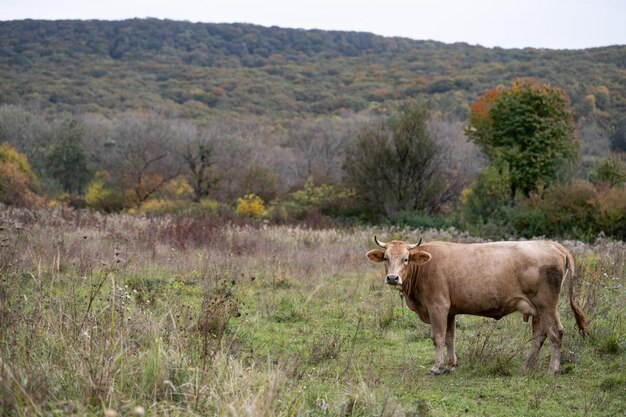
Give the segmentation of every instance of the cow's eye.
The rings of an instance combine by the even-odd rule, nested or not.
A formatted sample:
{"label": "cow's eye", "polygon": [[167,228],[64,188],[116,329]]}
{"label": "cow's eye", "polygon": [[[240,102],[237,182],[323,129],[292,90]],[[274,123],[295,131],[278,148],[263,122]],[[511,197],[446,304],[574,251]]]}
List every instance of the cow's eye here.
{"label": "cow's eye", "polygon": [[385,261],[383,262],[389,262],[389,258],[385,256],[383,260]]}
{"label": "cow's eye", "polygon": [[403,261],[403,263],[407,264],[408,262],[408,258],[404,258]]}

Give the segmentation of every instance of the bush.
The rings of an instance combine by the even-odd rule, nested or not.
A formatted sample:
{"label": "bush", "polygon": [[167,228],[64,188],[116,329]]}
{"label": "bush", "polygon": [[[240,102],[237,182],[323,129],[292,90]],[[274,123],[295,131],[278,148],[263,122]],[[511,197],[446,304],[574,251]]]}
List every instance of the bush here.
{"label": "bush", "polygon": [[182,213],[185,209],[189,207],[190,203],[186,201],[180,200],[168,200],[160,198],[154,198],[143,202],[138,208],[138,212],[148,215],[153,215],[176,214]]}
{"label": "bush", "polygon": [[611,186],[620,186],[626,184],[626,163],[616,155],[610,155],[597,164],[590,176],[592,180],[595,184],[607,183]]}
{"label": "bush", "polygon": [[507,221],[512,225],[516,233],[528,237],[544,235],[553,236],[562,236],[591,241],[602,231],[607,235],[622,239],[626,239],[626,187],[614,187],[604,191],[600,191],[589,182],[581,180],[576,180],[571,183],[554,187],[545,192],[543,198],[533,195],[518,206],[505,209]]}
{"label": "bush", "polygon": [[275,198],[278,193],[278,188],[279,180],[277,174],[271,169],[267,167],[259,165],[252,165],[245,170],[239,179],[239,189],[241,193],[258,195],[261,199],[268,200]]}
{"label": "bush", "polygon": [[215,200],[208,198],[202,198],[197,205],[197,209],[201,212],[208,214],[217,214],[220,208],[220,204]]}
{"label": "bush", "polygon": [[549,227],[547,217],[544,210],[528,201],[516,207],[509,207],[504,210],[505,216],[517,234],[529,238],[549,234]]}
{"label": "bush", "polygon": [[548,190],[545,195],[538,208],[542,209],[545,213],[548,224],[549,235],[567,236],[585,240],[593,239],[598,231],[594,221],[598,194],[596,190],[592,184],[583,180],[574,180],[571,184],[563,185],[559,185]]}
{"label": "bush", "polygon": [[503,216],[501,212],[502,207],[506,206],[510,201],[510,174],[507,163],[504,163],[499,166],[494,164],[482,169],[479,173],[476,181],[467,189],[462,192],[461,199],[463,220],[467,223],[478,225],[496,221],[501,221]]}
{"label": "bush", "polygon": [[31,207],[43,205],[43,199],[35,193],[39,187],[39,183],[36,177],[32,171],[26,157],[9,145],[7,143],[0,145],[0,203],[24,207]]}
{"label": "bush", "polygon": [[19,152],[17,150],[7,143],[3,143],[0,147],[0,163],[13,163],[20,172],[31,182],[33,186],[38,186],[38,182],[36,176],[32,171],[26,156]]}
{"label": "bush", "polygon": [[85,196],[85,200],[88,207],[96,210],[108,212],[113,212],[122,211],[124,204],[124,197],[121,191],[112,183],[110,175],[105,171],[99,171],[96,174],[94,179],[88,184]]}
{"label": "bush", "polygon": [[194,194],[194,190],[186,179],[182,177],[178,177],[168,181],[164,186],[159,192],[159,196],[165,199],[170,200],[187,200],[191,201]]}
{"label": "bush", "polygon": [[595,215],[595,221],[598,228],[608,235],[624,240],[626,240],[626,186],[610,188],[606,193],[600,195],[598,199],[598,206]]}
{"label": "bush", "polygon": [[262,218],[267,217],[268,213],[265,207],[263,200],[258,196],[254,194],[248,194],[243,197],[238,199],[236,209],[236,214],[240,216],[256,218]]}
{"label": "bush", "polygon": [[346,204],[354,197],[354,192],[350,189],[333,184],[324,184],[316,185],[312,176],[305,183],[302,189],[292,192],[280,201],[276,201],[271,210],[272,216],[275,220],[281,221],[294,220],[301,221],[306,219],[312,215],[324,215],[338,217],[347,215]]}
{"label": "bush", "polygon": [[598,206],[598,193],[595,187],[589,182],[582,180],[576,180],[571,183],[556,186],[549,189],[541,196],[535,193],[515,207],[505,208],[506,221],[514,228],[515,233],[526,237],[541,236],[556,236],[569,237],[588,241],[593,239],[600,230],[596,222]]}

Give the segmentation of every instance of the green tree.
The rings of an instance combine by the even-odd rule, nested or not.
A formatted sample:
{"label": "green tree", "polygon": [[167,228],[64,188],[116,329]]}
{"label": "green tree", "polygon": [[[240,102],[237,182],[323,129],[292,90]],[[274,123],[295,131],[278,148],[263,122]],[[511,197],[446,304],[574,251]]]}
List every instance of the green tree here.
{"label": "green tree", "polygon": [[49,175],[57,181],[65,192],[72,194],[81,194],[89,179],[89,174],[86,153],[82,143],[83,131],[76,120],[68,120],[63,123],[60,134],[57,137],[56,141],[51,147],[47,157],[48,166],[47,168]]}
{"label": "green tree", "polygon": [[428,132],[427,125],[429,114],[425,107],[413,106],[405,109],[396,119],[381,123],[376,126],[364,129],[359,133],[356,141],[347,151],[344,167],[348,175],[348,183],[354,190],[359,203],[369,216],[392,215],[401,211],[420,211],[428,213],[435,213],[443,203],[451,197],[440,162],[442,155],[441,148]]}
{"label": "green tree", "polygon": [[467,136],[480,146],[493,163],[506,163],[510,171],[510,195],[513,200],[518,191],[527,197],[541,185],[547,186],[555,181],[558,171],[564,162],[574,159],[577,154],[578,142],[575,138],[573,121],[569,103],[565,95],[560,89],[538,84],[531,80],[515,80],[510,88],[494,89],[482,96],[472,105]]}

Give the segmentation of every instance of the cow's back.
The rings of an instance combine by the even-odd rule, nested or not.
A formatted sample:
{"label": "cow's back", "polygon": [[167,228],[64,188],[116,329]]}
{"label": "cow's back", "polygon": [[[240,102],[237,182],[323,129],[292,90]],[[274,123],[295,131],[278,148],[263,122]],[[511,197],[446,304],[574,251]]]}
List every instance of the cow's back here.
{"label": "cow's back", "polygon": [[440,303],[448,303],[452,314],[473,314],[498,318],[517,310],[522,303],[529,303],[532,307],[538,303],[552,303],[557,301],[567,258],[560,245],[547,241],[526,241],[524,242],[499,242],[479,244],[460,244],[444,242],[433,242],[423,245],[419,249],[431,254],[432,260],[420,268],[418,284],[421,301],[431,306]]}

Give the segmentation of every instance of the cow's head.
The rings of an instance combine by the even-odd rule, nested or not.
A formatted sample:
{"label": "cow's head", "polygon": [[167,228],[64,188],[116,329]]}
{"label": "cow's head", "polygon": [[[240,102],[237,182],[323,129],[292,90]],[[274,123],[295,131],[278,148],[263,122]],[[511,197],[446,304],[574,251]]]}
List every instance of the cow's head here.
{"label": "cow's head", "polygon": [[369,251],[366,256],[372,262],[377,263],[384,262],[386,273],[385,282],[395,287],[401,287],[403,282],[406,280],[408,272],[410,268],[410,264],[421,265],[429,261],[432,256],[428,253],[417,249],[421,243],[421,237],[419,243],[411,244],[396,240],[385,243],[380,241],[374,236],[375,243],[385,250],[376,249]]}

